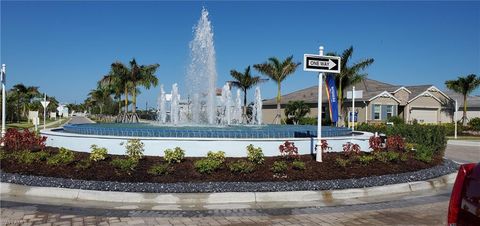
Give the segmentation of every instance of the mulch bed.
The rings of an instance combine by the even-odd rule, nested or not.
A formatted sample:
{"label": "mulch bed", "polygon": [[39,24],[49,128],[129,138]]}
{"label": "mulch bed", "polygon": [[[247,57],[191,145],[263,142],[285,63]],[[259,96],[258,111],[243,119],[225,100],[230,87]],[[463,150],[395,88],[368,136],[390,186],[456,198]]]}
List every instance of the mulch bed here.
{"label": "mulch bed", "polygon": [[[249,174],[234,174],[229,171],[228,164],[241,158],[227,158],[222,168],[209,175],[199,173],[195,170],[194,162],[202,158],[187,157],[182,163],[173,164],[167,175],[154,176],[147,173],[147,170],[152,166],[159,163],[164,163],[163,157],[147,156],[140,160],[138,165],[134,172],[127,173],[114,168],[109,162],[114,158],[125,158],[125,156],[110,155],[106,160],[92,163],[91,167],[84,169],[78,169],[76,166],[79,161],[89,157],[89,153],[81,152],[75,152],[75,161],[67,165],[57,166],[47,165],[45,161],[28,164],[21,164],[10,158],[2,159],[0,167],[1,171],[11,173],[72,179],[99,181],[140,182],[168,183],[181,182],[250,182],[273,181],[310,181],[340,179],[360,178],[372,176],[410,172],[428,168],[442,164],[443,160],[440,155],[435,156],[432,162],[426,163],[416,160],[411,155],[405,163],[400,161],[396,162],[385,163],[378,161],[374,161],[367,165],[363,165],[357,162],[353,162],[345,168],[338,166],[335,160],[337,157],[346,158],[342,153],[334,153],[328,152],[323,155],[323,163],[315,162],[315,156],[309,155],[301,155],[299,159],[305,163],[306,169],[302,171],[292,169],[291,164],[289,164],[289,168],[285,174],[281,175],[276,175],[271,171],[271,167],[274,161],[285,160],[281,157],[265,157],[265,163],[257,166],[254,172]],[[52,154],[58,153],[58,148],[48,147],[44,150]]]}

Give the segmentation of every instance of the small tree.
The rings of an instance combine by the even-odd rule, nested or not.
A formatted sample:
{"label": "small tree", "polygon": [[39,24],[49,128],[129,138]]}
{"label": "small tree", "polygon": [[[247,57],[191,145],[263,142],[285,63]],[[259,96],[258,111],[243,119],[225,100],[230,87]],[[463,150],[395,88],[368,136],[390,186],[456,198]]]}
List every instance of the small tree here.
{"label": "small tree", "polygon": [[293,124],[298,124],[299,120],[304,117],[305,117],[306,114],[310,112],[310,109],[308,105],[303,101],[289,101],[285,108],[285,115],[287,118],[292,120]]}

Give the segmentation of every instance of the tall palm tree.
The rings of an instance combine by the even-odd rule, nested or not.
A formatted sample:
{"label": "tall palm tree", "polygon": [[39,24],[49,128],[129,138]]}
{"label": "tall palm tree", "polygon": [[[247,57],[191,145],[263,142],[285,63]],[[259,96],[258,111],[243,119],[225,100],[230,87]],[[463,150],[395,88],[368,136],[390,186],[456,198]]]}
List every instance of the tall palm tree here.
{"label": "tall palm tree", "polygon": [[263,79],[259,76],[253,76],[252,78],[250,66],[248,66],[243,73],[233,70],[230,71],[230,75],[235,79],[235,81],[231,81],[231,84],[236,87],[242,90],[244,94],[243,107],[243,116],[244,118],[246,114],[247,102],[247,90],[251,88],[255,85],[261,82],[266,81],[266,79]]}
{"label": "tall palm tree", "polygon": [[158,82],[158,79],[154,74],[160,65],[158,64],[147,65],[143,65],[139,66],[134,58],[131,62],[130,60],[130,68],[129,81],[131,82],[132,86],[132,112],[135,113],[136,111],[136,90],[138,85],[142,86],[148,89],[153,85],[153,86],[157,86]]}
{"label": "tall palm tree", "polygon": [[122,90],[123,88],[123,93],[125,96],[125,113],[128,113],[128,98],[129,94],[128,90],[131,85],[130,78],[130,69],[122,63],[120,62],[116,62],[111,64],[111,69],[108,75],[104,76],[101,81],[102,84],[107,84],[112,86],[115,87],[114,90]]}
{"label": "tall palm tree", "polygon": [[280,115],[281,92],[281,84],[284,79],[288,76],[294,73],[300,64],[293,62],[293,55],[286,58],[285,60],[281,61],[278,58],[274,57],[269,58],[267,62],[260,64],[255,64],[253,67],[261,73],[267,76],[277,83],[277,95],[276,99],[277,107],[276,115],[274,121],[275,124],[280,124],[281,114]]}
{"label": "tall palm tree", "polygon": [[[107,87],[111,90],[114,95],[114,97],[117,101],[118,105],[118,111],[120,114],[122,106],[121,105],[122,101],[121,100],[122,92],[126,90],[125,87],[127,84],[127,82],[123,81],[122,78],[127,78],[126,76],[122,77],[121,75],[114,73],[114,70],[111,70],[108,75],[105,75],[99,82],[102,87]],[[127,102],[128,104],[128,100],[127,98]]]}
{"label": "tall palm tree", "polygon": [[21,104],[22,106],[22,113],[18,112],[17,113],[22,116],[26,117],[27,111],[28,109],[29,111],[29,105],[31,102],[33,98],[38,97],[40,96],[39,87],[33,86],[26,86],[22,83],[20,83],[13,86],[12,89],[15,93],[16,94],[18,107],[20,107]]}
{"label": "tall palm tree", "polygon": [[[338,100],[338,107],[341,113],[341,118],[344,119],[343,114],[345,113],[343,107],[345,90],[349,85],[353,85],[357,83],[362,81],[369,74],[362,72],[375,61],[371,58],[363,59],[357,62],[358,63],[349,64],[352,57],[354,49],[352,45],[348,49],[344,50],[341,56],[341,69],[340,73],[336,75],[336,80],[335,78],[337,88]],[[339,120],[339,125],[343,125],[343,120]],[[334,53],[330,53],[326,55],[334,55],[339,56]]]}
{"label": "tall palm tree", "polygon": [[99,106],[100,110],[100,114],[103,114],[104,107],[105,107],[107,102],[110,97],[111,91],[105,87],[99,86],[95,89],[90,91],[90,93],[88,94],[91,101],[92,102]]}
{"label": "tall palm tree", "polygon": [[451,90],[455,92],[463,95],[464,101],[463,112],[462,121],[463,125],[466,125],[467,121],[467,96],[480,86],[480,77],[477,78],[475,74],[470,74],[470,75],[463,77],[459,76],[457,80],[447,80],[445,83],[446,87]]}

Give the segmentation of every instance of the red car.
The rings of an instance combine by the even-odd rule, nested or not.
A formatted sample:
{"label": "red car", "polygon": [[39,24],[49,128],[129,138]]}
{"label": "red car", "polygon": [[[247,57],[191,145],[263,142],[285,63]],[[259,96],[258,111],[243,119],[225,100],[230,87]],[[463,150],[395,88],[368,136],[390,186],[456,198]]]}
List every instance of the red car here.
{"label": "red car", "polygon": [[462,165],[461,165],[456,178],[451,195],[448,213],[448,226],[475,225],[480,226],[480,163],[471,163]]}

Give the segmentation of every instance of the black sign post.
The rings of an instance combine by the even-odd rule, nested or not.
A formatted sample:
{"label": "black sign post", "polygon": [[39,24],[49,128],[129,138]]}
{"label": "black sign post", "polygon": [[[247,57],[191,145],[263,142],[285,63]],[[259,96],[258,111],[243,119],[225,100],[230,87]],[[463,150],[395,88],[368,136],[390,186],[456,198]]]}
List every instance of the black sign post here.
{"label": "black sign post", "polygon": [[304,54],[304,71],[324,72],[325,73],[340,73],[340,57],[336,56],[324,56],[309,54]]}

